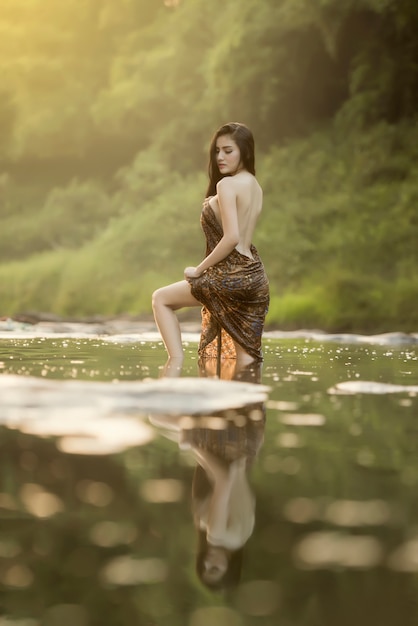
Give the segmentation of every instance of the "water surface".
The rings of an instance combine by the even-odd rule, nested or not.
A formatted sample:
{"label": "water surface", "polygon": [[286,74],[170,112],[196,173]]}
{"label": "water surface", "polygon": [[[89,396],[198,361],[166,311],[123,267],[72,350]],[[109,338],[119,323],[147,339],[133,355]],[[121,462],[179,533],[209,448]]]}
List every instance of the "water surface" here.
{"label": "water surface", "polygon": [[[180,378],[163,378],[165,355],[158,338],[151,333],[107,336],[91,336],[73,332],[62,335],[3,334],[0,340],[0,525],[0,625],[13,623],[21,626],[56,625],[223,626],[269,625],[300,626],[403,625],[418,624],[418,471],[417,450],[418,362],[415,342],[392,336],[380,341],[316,335],[265,335],[265,360],[260,371],[235,372],[233,363],[223,364],[221,387],[213,363],[203,371],[196,361],[196,335],[187,336],[186,359]],[[200,464],[213,461],[199,458],[197,449],[206,440],[213,447],[216,438],[219,456],[230,455],[218,472],[241,477],[242,510],[248,537],[243,546],[239,581],[228,589],[214,592],[203,585],[195,572],[199,540],[196,524],[196,495],[201,487]]]}

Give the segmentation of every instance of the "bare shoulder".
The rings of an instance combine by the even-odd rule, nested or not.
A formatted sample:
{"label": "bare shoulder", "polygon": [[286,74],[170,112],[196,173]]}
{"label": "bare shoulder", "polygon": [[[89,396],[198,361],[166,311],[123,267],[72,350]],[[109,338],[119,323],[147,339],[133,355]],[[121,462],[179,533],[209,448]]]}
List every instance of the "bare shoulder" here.
{"label": "bare shoulder", "polygon": [[217,192],[227,192],[236,191],[236,181],[234,181],[235,176],[225,176],[225,177],[218,181],[217,185],[216,186]]}
{"label": "bare shoulder", "polygon": [[242,198],[249,198],[251,204],[255,203],[256,204],[262,202],[263,193],[262,188],[258,181],[254,175],[248,172],[243,172],[233,177],[236,181],[236,194]]}
{"label": "bare shoulder", "polygon": [[237,193],[244,191],[256,191],[262,192],[262,189],[255,176],[249,172],[245,171],[240,173],[233,176],[226,176],[220,180],[217,184],[217,191],[226,192],[230,191],[234,191]]}

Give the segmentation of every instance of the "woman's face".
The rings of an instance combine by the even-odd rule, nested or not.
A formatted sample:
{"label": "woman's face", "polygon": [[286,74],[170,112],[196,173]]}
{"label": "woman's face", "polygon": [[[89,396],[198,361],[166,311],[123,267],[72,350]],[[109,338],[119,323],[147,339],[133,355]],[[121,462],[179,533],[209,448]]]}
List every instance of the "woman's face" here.
{"label": "woman's face", "polygon": [[204,569],[202,575],[203,581],[209,584],[219,582],[225,574],[228,568],[228,554],[224,548],[212,546],[208,545],[207,552],[204,561]]}
{"label": "woman's face", "polygon": [[226,175],[232,175],[237,172],[241,164],[241,156],[239,148],[237,144],[229,134],[227,135],[223,135],[217,138],[216,143],[215,154],[216,160],[220,173]]}

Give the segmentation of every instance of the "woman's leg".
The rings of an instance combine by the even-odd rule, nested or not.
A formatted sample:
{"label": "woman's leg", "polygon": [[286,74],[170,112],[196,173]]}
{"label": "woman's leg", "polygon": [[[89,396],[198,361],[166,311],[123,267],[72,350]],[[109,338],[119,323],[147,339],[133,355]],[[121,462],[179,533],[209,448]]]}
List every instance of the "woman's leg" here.
{"label": "woman's leg", "polygon": [[234,340],[234,344],[236,353],[236,362],[237,368],[245,367],[247,365],[255,361],[254,357],[253,357],[249,354],[235,341]]}
{"label": "woman's leg", "polygon": [[180,327],[175,311],[180,308],[187,307],[201,306],[201,303],[192,296],[189,283],[185,280],[158,289],[154,292],[152,298],[152,303],[155,321],[163,340],[168,354],[170,358],[183,358],[183,352]]}

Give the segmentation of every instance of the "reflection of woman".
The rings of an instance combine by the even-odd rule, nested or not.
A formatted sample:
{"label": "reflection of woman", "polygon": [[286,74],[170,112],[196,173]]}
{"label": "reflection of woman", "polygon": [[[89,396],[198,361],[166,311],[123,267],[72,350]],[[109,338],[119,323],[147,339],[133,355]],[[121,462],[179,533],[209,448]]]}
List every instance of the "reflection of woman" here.
{"label": "reflection of woman", "polygon": [[[201,581],[210,588],[223,588],[238,582],[241,570],[243,548],[254,528],[255,512],[255,500],[248,481],[248,472],[263,442],[265,421],[265,408],[263,402],[257,402],[238,409],[229,409],[208,415],[175,417],[162,415],[149,417],[152,424],[165,430],[169,438],[177,440],[181,449],[190,451],[197,462],[192,487],[193,514],[198,534],[198,551],[196,561],[196,570]],[[200,376],[213,377],[217,371],[221,378],[256,384],[261,381],[261,363],[255,363],[239,368],[236,360],[223,360],[219,372],[217,359],[200,359],[199,364]],[[175,367],[169,372],[169,376],[180,376],[182,367]]]}
{"label": "reflection of woman", "polygon": [[[255,519],[255,500],[248,481],[248,472],[262,444],[264,433],[265,411],[263,403],[256,403],[239,409],[218,412],[215,416],[195,418],[181,433],[181,447],[190,449],[197,462],[193,482],[192,494],[194,519],[198,534],[198,550],[196,562],[197,573],[202,582],[210,588],[223,588],[237,583],[240,577],[242,561],[243,548],[253,531]],[[260,382],[260,366],[254,365],[235,372],[234,379],[247,382]],[[209,375],[214,365],[208,359],[200,363],[202,375]]]}
{"label": "reflection of woman", "polygon": [[158,289],[153,295],[153,307],[155,319],[170,358],[183,359],[183,353],[180,330],[175,311],[183,307],[202,306],[202,331],[199,352],[200,356],[215,356],[214,352],[221,340],[224,356],[235,356],[241,364],[262,360],[261,343],[262,333],[269,300],[269,287],[264,268],[256,249],[252,244],[255,227],[262,208],[262,190],[255,177],[254,154],[254,140],[251,132],[244,124],[230,123],[221,127],[214,136],[210,149],[209,186],[200,221],[206,237],[207,246],[206,257],[198,266],[185,268],[185,280]]}
{"label": "reflection of woman", "polygon": [[193,485],[194,518],[199,535],[199,542],[196,569],[201,580],[210,587],[226,586],[238,581],[240,575],[243,547],[250,536],[254,526],[254,499],[245,476],[245,458],[232,462],[229,466],[221,464],[217,458],[205,450],[196,455],[200,463],[196,468]]}
{"label": "reflection of woman", "polygon": [[213,424],[217,428],[210,428],[211,422],[206,419],[203,427],[198,423],[188,431],[183,431],[182,448],[189,446],[198,463],[195,472],[192,492],[194,517],[199,539],[196,567],[198,575],[204,584],[212,588],[224,587],[238,582],[240,576],[243,548],[253,531],[255,518],[255,501],[247,477],[248,471],[262,443],[264,427],[264,415],[261,405],[254,405],[232,412],[224,412],[222,428],[218,420]]}

